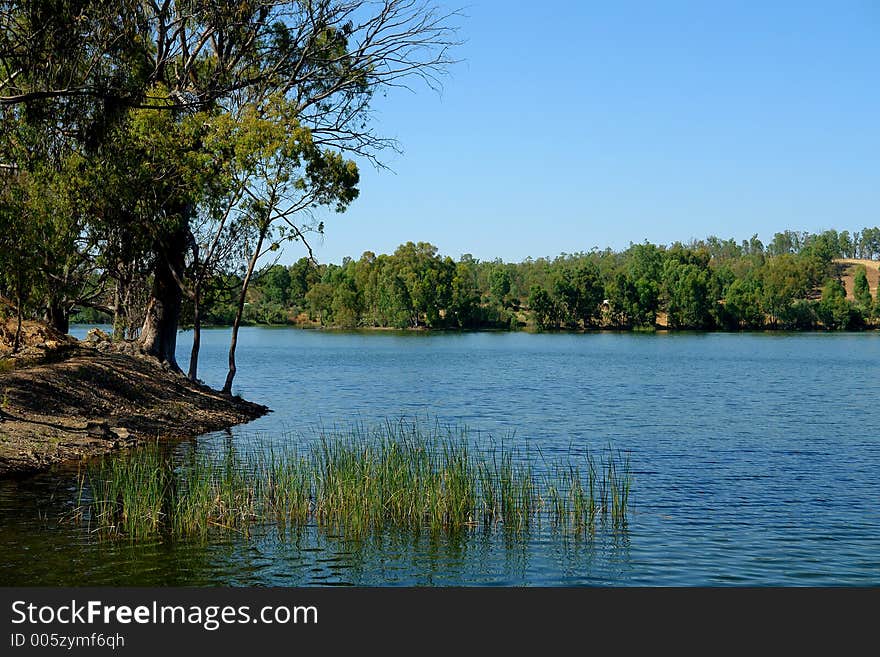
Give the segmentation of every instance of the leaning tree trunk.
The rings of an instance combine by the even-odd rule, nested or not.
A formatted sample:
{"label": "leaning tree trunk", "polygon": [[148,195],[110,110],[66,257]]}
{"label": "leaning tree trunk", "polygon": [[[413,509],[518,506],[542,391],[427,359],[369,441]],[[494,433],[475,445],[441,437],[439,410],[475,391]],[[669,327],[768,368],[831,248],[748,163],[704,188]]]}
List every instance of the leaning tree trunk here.
{"label": "leaning tree trunk", "polygon": [[152,286],[145,317],[139,340],[140,345],[144,352],[155,357],[175,371],[181,372],[176,360],[176,341],[182,305],[183,295],[178,279],[183,270],[186,248],[185,231],[179,230],[168,236],[167,241],[157,244]]}
{"label": "leaning tree trunk", "polygon": [[201,327],[201,310],[202,272],[199,266],[199,245],[191,234],[190,246],[193,252],[193,258],[195,265],[195,270],[193,287],[191,297],[193,304],[193,340],[189,365],[188,378],[193,381],[197,381],[198,362],[200,349]]}
{"label": "leaning tree trunk", "polygon": [[222,392],[226,394],[231,394],[233,380],[236,373],[235,353],[237,345],[237,338],[248,288],[256,263],[259,258],[268,227],[260,232],[256,246],[248,264],[247,271],[243,280],[239,296],[236,315],[233,323],[229,354],[229,368]]}
{"label": "leaning tree trunk", "polygon": [[21,345],[22,323],[22,301],[20,277],[19,275],[19,283],[16,300],[17,304],[16,311],[17,320],[16,329],[13,341],[12,354],[17,353]]}
{"label": "leaning tree trunk", "polygon": [[198,362],[200,349],[201,323],[201,306],[200,301],[201,291],[201,287],[197,282],[194,288],[193,299],[193,340],[189,365],[188,378],[193,381],[197,381]]}

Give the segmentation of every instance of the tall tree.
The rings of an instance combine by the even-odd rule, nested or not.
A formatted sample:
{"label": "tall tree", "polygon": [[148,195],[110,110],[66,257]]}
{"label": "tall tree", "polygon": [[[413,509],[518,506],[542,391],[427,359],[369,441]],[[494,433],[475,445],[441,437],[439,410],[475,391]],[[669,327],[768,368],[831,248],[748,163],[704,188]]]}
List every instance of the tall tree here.
{"label": "tall tree", "polygon": [[870,311],[873,305],[873,299],[871,294],[868,280],[866,267],[862,265],[858,267],[854,277],[854,296],[857,303],[863,310]]}
{"label": "tall tree", "polygon": [[844,286],[837,279],[830,279],[822,289],[822,297],[817,306],[817,314],[824,327],[830,330],[843,330],[855,327],[858,322],[859,318],[850,301],[846,299],[846,292]]}
{"label": "tall tree", "polygon": [[804,265],[793,255],[782,255],[769,260],[761,271],[762,281],[762,309],[768,315],[771,326],[776,327],[785,321],[794,301],[805,297],[809,287],[809,275]]}
{"label": "tall tree", "polygon": [[235,356],[239,328],[249,285],[259,260],[268,253],[277,251],[283,241],[299,240],[305,243],[305,227],[297,220],[300,213],[321,206],[333,206],[341,213],[357,196],[358,171],[353,162],[345,159],[336,151],[315,146],[311,131],[301,125],[297,118],[296,108],[282,96],[271,96],[265,104],[248,106],[238,121],[229,121],[230,138],[224,139],[239,145],[235,175],[242,191],[242,210],[255,235],[240,291],[229,351],[229,368],[223,391],[229,394],[237,370]]}
{"label": "tall tree", "polygon": [[[226,1],[128,0],[110,5],[96,0],[4,0],[0,7],[0,104],[9,115],[65,136],[65,148],[99,159],[106,157],[104,146],[117,137],[113,127],[129,120],[131,109],[167,114],[180,123],[201,112],[235,113],[237,107],[260,106],[273,95],[283,98],[318,149],[357,154],[374,162],[382,149],[396,146],[394,142],[378,135],[369,119],[370,103],[377,91],[420,79],[435,88],[448,63],[454,34],[450,16],[416,0],[320,0],[312,2],[265,0]],[[184,292],[187,255],[193,244],[192,223],[200,212],[191,199],[162,198],[160,215],[153,218],[148,258],[152,287],[139,340],[144,350],[176,368],[176,334]]]}

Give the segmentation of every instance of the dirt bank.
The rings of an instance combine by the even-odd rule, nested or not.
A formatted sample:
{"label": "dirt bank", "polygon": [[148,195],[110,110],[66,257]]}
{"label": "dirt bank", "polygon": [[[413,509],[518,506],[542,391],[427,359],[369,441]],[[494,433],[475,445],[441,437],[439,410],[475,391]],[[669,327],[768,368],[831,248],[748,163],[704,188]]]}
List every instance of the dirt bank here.
{"label": "dirt bank", "polygon": [[268,408],[236,397],[229,397],[164,369],[152,360],[133,353],[123,353],[106,343],[81,343],[68,336],[41,336],[42,344],[28,343],[25,357],[15,358],[0,355],[0,476],[37,471],[59,462],[77,460],[125,448],[146,440],[189,437],[247,422],[268,412]]}

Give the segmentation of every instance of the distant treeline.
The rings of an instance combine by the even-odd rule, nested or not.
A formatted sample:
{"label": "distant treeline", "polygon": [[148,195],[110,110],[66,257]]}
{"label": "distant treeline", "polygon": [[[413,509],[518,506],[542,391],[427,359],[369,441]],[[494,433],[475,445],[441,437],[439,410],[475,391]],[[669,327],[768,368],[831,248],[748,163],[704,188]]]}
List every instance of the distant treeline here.
{"label": "distant treeline", "polygon": [[[856,266],[853,282],[855,300],[848,299],[843,282],[844,265],[836,261],[842,258],[873,259],[880,256],[880,228],[868,228],[856,233],[829,231],[818,234],[789,231],[777,233],[767,246],[756,237],[739,242],[714,238],[666,246],[640,242],[618,252],[609,249],[520,262],[480,261],[466,254],[457,260],[439,255],[436,247],[425,242],[403,244],[390,255],[366,252],[357,260],[346,258],[342,264],[317,264],[305,257],[289,267],[276,264],[261,270],[250,290],[244,316],[248,323],[302,325],[347,328],[370,327],[441,329],[530,328],[537,330],[650,329],[659,325],[674,329],[855,329],[874,325],[880,309],[870,291],[864,266]],[[216,280],[204,302],[204,321],[218,325],[231,324],[235,315],[234,296],[223,292],[238,289],[238,279]]]}

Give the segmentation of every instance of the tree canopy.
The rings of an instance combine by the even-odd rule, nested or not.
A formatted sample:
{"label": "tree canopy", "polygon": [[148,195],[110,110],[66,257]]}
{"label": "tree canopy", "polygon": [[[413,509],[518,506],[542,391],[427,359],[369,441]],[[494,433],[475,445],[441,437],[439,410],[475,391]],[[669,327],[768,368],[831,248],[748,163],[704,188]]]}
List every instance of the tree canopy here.
{"label": "tree canopy", "polygon": [[[295,1],[143,0],[106,3],[93,0],[4,0],[0,4],[0,175],[5,180],[2,201],[3,269],[26,264],[28,272],[3,277],[3,291],[19,298],[21,310],[41,311],[62,330],[72,309],[90,306],[113,313],[118,337],[137,335],[143,350],[175,367],[176,333],[185,304],[195,301],[196,317],[213,291],[204,287],[230,275],[244,276],[245,287],[257,264],[288,242],[297,241],[309,252],[308,234],[323,231],[320,210],[342,212],[358,197],[358,160],[381,164],[381,151],[398,145],[376,131],[370,114],[375,94],[416,82],[435,88],[451,63],[450,50],[455,44],[454,16],[419,0],[339,0]],[[40,261],[33,266],[20,256],[40,250]]]}
{"label": "tree canopy", "polygon": [[[332,326],[346,328],[368,327],[469,329],[530,327],[539,330],[640,329],[662,326],[672,329],[725,330],[762,329],[851,329],[876,324],[875,304],[864,269],[807,248],[772,256],[753,239],[741,244],[712,237],[705,240],[670,245],[634,244],[619,253],[611,250],[569,254],[514,263],[479,261],[466,254],[455,261],[430,244],[409,242],[389,254],[364,253],[358,260],[347,258],[340,264],[316,264],[305,257],[288,267],[277,263],[257,276],[244,318],[246,322]],[[215,306],[211,322],[231,323],[230,306]],[[840,280],[853,276],[854,298],[848,298]]]}

